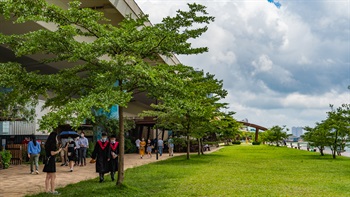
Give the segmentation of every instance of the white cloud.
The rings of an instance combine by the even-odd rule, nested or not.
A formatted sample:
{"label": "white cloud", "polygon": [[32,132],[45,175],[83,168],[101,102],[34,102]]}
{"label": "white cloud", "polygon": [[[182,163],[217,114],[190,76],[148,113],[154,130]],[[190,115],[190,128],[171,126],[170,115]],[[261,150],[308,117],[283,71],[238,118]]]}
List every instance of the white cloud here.
{"label": "white cloud", "polygon": [[268,56],[264,54],[262,55],[261,55],[257,61],[255,59],[252,63],[252,64],[255,68],[255,69],[252,74],[253,75],[254,75],[259,72],[266,72],[271,70],[273,65],[273,63],[269,57],[270,56]]}
{"label": "white cloud", "polygon": [[[350,83],[350,42],[349,38],[350,30],[350,15],[349,8],[350,4],[349,0],[329,1],[281,1],[282,5],[281,9],[277,9],[274,5],[262,0],[245,1],[211,0],[196,0],[195,2],[203,4],[207,7],[208,13],[216,17],[215,22],[209,25],[209,30],[201,37],[193,41],[193,46],[209,46],[209,52],[195,56],[179,56],[182,63],[213,73],[218,78],[224,80],[224,86],[230,93],[224,101],[230,103],[230,110],[238,112],[235,117],[240,120],[246,118],[251,122],[268,127],[275,125],[300,126],[312,125],[316,122],[324,119],[331,103],[337,106],[350,101],[350,92],[347,88]],[[173,14],[179,9],[186,9],[186,3],[191,1],[184,1],[136,0],[142,10],[150,15],[152,23],[160,22],[161,18]]]}

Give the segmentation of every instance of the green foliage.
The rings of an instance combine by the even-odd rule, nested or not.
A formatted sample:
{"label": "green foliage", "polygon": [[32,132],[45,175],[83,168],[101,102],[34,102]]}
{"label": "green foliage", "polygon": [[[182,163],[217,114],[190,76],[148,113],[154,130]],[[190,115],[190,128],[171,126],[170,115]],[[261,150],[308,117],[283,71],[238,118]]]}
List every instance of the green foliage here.
{"label": "green foliage", "polygon": [[89,147],[87,149],[87,153],[86,157],[88,158],[91,157],[94,150],[94,148],[95,144],[90,142],[89,145]]}
{"label": "green foliage", "polygon": [[241,143],[241,141],[233,141],[232,144],[235,145],[240,145]]}
{"label": "green foliage", "polygon": [[344,103],[342,106],[334,110],[331,104],[332,110],[327,113],[327,119],[320,122],[315,124],[317,125],[313,128],[309,127],[304,128],[307,132],[302,136],[304,140],[310,142],[310,145],[318,147],[322,151],[320,151],[323,156],[323,150],[328,146],[332,150],[333,158],[336,158],[336,151],[341,152],[344,148],[346,143],[350,141],[350,106]]}
{"label": "green foliage", "polygon": [[35,106],[37,103],[39,94],[44,94],[41,88],[35,85],[29,86],[26,85],[36,80],[34,73],[27,73],[19,64],[15,63],[0,63],[0,121],[7,120],[25,119],[26,120],[32,121],[35,116]]}
{"label": "green foliage", "polygon": [[252,141],[252,145],[260,145],[261,143],[262,142],[258,142],[254,141],[253,143]]}
{"label": "green foliage", "polygon": [[2,150],[4,151],[0,151],[2,165],[4,169],[5,169],[9,168],[10,164],[10,163],[12,156],[11,152],[7,150]]}
{"label": "green foliage", "polygon": [[231,139],[235,139],[236,137],[237,136],[241,134],[240,127],[241,129],[241,124],[236,121],[232,116],[234,113],[235,112],[231,112],[233,113],[225,114],[221,117],[219,117],[215,119],[212,121],[218,129],[217,132],[220,140],[225,140],[226,144],[229,144],[229,142]]}
{"label": "green foliage", "polygon": [[177,147],[177,146],[184,147],[186,146],[186,139],[179,137],[174,137],[173,140],[174,146]]}
{"label": "green foliage", "polygon": [[[204,6],[196,4],[188,4],[188,11],[178,11],[175,17],[165,17],[161,23],[150,26],[144,26],[149,21],[147,15],[141,15],[135,19],[130,16],[116,26],[112,26],[102,13],[89,8],[80,8],[81,3],[77,1],[70,2],[68,9],[63,9],[53,4],[49,4],[44,0],[31,1],[16,0],[1,2],[0,7],[0,13],[6,20],[12,20],[16,23],[27,23],[40,21],[56,25],[57,29],[42,29],[21,34],[8,35],[0,34],[0,44],[6,45],[10,49],[18,56],[41,54],[50,54],[39,61],[46,63],[58,62],[69,65],[62,68],[58,73],[44,74],[37,72],[28,72],[19,65],[11,62],[2,63],[1,66],[8,69],[0,79],[0,87],[9,87],[21,91],[25,86],[27,94],[22,93],[23,100],[20,104],[26,103],[32,99],[37,100],[38,95],[47,96],[45,107],[49,107],[53,110],[44,116],[40,124],[41,129],[52,129],[68,121],[77,128],[84,119],[88,118],[95,122],[95,118],[92,109],[101,109],[108,111],[113,104],[125,107],[130,101],[135,90],[142,91],[156,89],[160,87],[165,88],[177,85],[158,80],[172,69],[170,65],[161,65],[162,73],[154,64],[160,61],[160,54],[170,58],[175,54],[196,54],[206,52],[206,47],[193,48],[188,40],[198,37],[208,30],[206,25],[215,20],[206,11]],[[13,103],[19,103],[19,94],[12,93]],[[79,37],[88,41],[79,41]],[[123,82],[116,86],[116,81]],[[12,86],[13,81],[19,82]],[[153,61],[144,61],[146,58]],[[51,93],[49,98],[47,92]]]}
{"label": "green foliage", "polygon": [[305,141],[309,142],[310,146],[314,146],[318,148],[320,151],[321,155],[324,155],[323,150],[324,150],[326,146],[330,146],[332,145],[334,141],[330,132],[329,129],[324,128],[324,125],[317,123],[316,124],[315,128],[307,127],[304,128],[306,131],[302,137],[304,140]]}
{"label": "green foliage", "polygon": [[[337,160],[333,160],[330,155],[322,157],[316,153],[286,148],[279,148],[272,146],[226,146],[222,149],[216,152],[202,156],[193,155],[190,160],[186,160],[184,156],[174,157],[167,160],[154,163],[138,167],[127,169],[124,186],[116,188],[114,183],[110,181],[110,177],[106,175],[106,182],[102,184],[98,184],[98,179],[87,180],[76,184],[72,184],[58,190],[64,196],[166,196],[174,197],[179,196],[301,196],[315,197],[324,196],[350,196],[350,180],[347,173],[350,168],[350,158],[342,157]],[[47,196],[47,194],[43,193],[33,196]],[[235,186],[233,187],[228,187],[228,183]]]}
{"label": "green foliage", "polygon": [[[45,95],[46,102],[44,107],[50,108],[50,112],[44,116],[40,122],[40,129],[50,131],[69,121],[71,126],[78,128],[85,118],[96,122],[94,111],[98,108],[108,112],[112,106],[119,105],[121,114],[123,107],[127,107],[134,93],[146,91],[153,97],[168,103],[174,100],[180,100],[175,105],[180,106],[182,101],[185,107],[180,107],[182,111],[174,114],[184,115],[183,110],[187,112],[208,113],[210,110],[197,110],[207,102],[203,102],[203,94],[212,93],[218,95],[221,90],[207,91],[222,85],[222,81],[217,83],[204,83],[208,80],[214,80],[212,75],[207,74],[205,78],[192,78],[193,83],[187,78],[180,77],[183,74],[175,74],[174,69],[179,69],[181,65],[175,66],[158,63],[163,61],[160,57],[170,58],[177,54],[189,55],[203,53],[208,51],[207,47],[192,47],[189,41],[197,38],[207,31],[207,24],[214,21],[214,17],[208,15],[205,6],[195,4],[188,4],[188,11],[179,10],[175,16],[164,18],[161,23],[150,26],[145,26],[150,23],[147,15],[141,15],[137,17],[128,16],[117,26],[113,26],[103,13],[89,8],[82,8],[80,1],[70,1],[67,9],[49,3],[45,0],[26,1],[22,0],[13,0],[0,2],[0,15],[7,20],[11,20],[15,23],[47,23],[57,28],[53,29],[42,29],[19,34],[8,35],[0,34],[0,44],[12,50],[17,57],[29,55],[38,55],[43,58],[38,60],[46,65],[50,63],[58,63],[63,64],[58,73],[46,74],[38,72],[28,72],[19,65],[11,62],[2,63],[0,67],[7,67],[11,71],[5,72],[4,77],[0,77],[0,87],[12,88],[26,87],[28,92],[34,94],[25,94],[21,104],[33,98],[37,101],[37,95]],[[176,95],[165,94],[162,98],[158,93],[160,89],[170,90],[179,85],[177,92],[184,92],[191,95],[191,102],[196,99],[194,94],[200,95],[201,100],[197,100],[194,108]],[[124,130],[121,123],[119,139],[122,153],[124,148]],[[8,83],[16,80],[20,76],[30,75],[30,80],[19,80],[15,87]],[[196,87],[202,86],[205,91],[190,92]],[[195,73],[192,67],[187,67],[191,74]],[[13,103],[18,102],[17,96],[13,96]],[[118,175],[118,185],[122,182]],[[207,104],[207,109],[212,105]],[[119,159],[123,160],[122,154]],[[113,128],[116,123],[112,123]]]}
{"label": "green foliage", "polygon": [[272,143],[276,143],[277,146],[279,146],[279,144],[289,136],[285,131],[283,131],[285,128],[285,126],[282,127],[278,126],[274,126],[268,130],[264,132],[263,131],[263,135],[261,135],[261,140],[264,141]]}
{"label": "green foliage", "polygon": [[126,138],[125,141],[125,153],[135,153],[137,148],[136,146],[130,139]]}
{"label": "green foliage", "polygon": [[[95,117],[95,121],[94,126],[98,126],[99,127],[105,132],[109,134],[113,134],[117,136],[118,136],[119,132],[119,119],[112,118],[108,118],[108,117],[104,115],[100,115]],[[124,124],[124,131],[128,131],[134,128],[135,128],[135,123],[132,119],[128,119],[124,118],[123,120]]]}
{"label": "green foliage", "polygon": [[189,67],[179,65],[175,67],[176,72],[172,73],[175,76],[159,80],[169,81],[173,78],[172,84],[176,85],[166,89],[161,89],[157,88],[157,91],[151,91],[151,93],[156,93],[161,102],[151,105],[154,110],[145,111],[140,115],[146,117],[157,117],[158,126],[175,130],[179,133],[187,137],[187,156],[189,156],[190,137],[201,138],[205,136],[210,132],[216,131],[215,126],[216,122],[214,121],[215,117],[223,115],[219,110],[227,105],[224,103],[218,103],[218,101],[227,95],[227,91],[223,89],[223,82],[214,78],[214,76],[208,73],[204,75],[203,71],[197,71],[190,67]]}

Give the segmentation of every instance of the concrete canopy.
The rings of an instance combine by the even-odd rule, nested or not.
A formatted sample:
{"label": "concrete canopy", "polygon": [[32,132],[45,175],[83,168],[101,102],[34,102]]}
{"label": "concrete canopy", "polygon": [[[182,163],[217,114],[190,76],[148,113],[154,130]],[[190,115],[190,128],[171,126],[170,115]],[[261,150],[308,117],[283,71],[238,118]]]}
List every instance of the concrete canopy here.
{"label": "concrete canopy", "polygon": [[[135,18],[142,14],[142,11],[134,0],[81,0],[82,3],[81,8],[90,8],[104,13],[105,17],[109,19],[112,25],[117,26],[125,17],[129,15],[133,18]],[[0,45],[0,62],[6,62],[10,61],[17,62],[24,66],[29,71],[38,71],[42,74],[53,74],[58,72],[59,70],[72,67],[78,63],[84,63],[80,62],[72,63],[65,61],[44,64],[41,60],[54,57],[54,55],[40,54],[17,57],[15,55],[10,49],[3,45]],[[14,24],[12,20],[6,20],[0,15],[0,33],[7,35],[14,34],[21,34],[42,29],[55,30],[56,27],[52,24],[40,22],[30,22],[18,24]],[[150,104],[156,101],[147,97],[146,93],[137,93],[129,104],[128,108],[124,109],[125,115],[130,117],[134,116],[146,109],[150,109]],[[166,63],[170,65],[180,64],[180,62],[175,56],[171,57],[165,57],[160,55],[159,59],[161,63]],[[65,9],[68,8],[68,4],[71,0],[47,0],[48,3],[56,5]],[[145,25],[152,25],[150,22]]]}
{"label": "concrete canopy", "polygon": [[246,126],[252,127],[256,129],[255,132],[255,142],[258,142],[259,130],[264,130],[262,131],[268,130],[268,129],[262,126],[255,124],[243,121],[237,121],[240,123]]}

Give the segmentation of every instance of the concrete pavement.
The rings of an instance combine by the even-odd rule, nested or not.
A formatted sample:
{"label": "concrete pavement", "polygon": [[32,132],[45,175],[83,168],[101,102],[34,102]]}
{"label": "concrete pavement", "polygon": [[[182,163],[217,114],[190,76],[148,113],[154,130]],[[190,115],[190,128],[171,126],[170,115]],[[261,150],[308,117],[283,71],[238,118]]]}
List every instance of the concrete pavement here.
{"label": "concrete pavement", "polygon": [[[25,164],[20,165],[11,165],[9,169],[4,170],[0,170],[0,197],[13,197],[24,196],[29,194],[33,194],[41,192],[45,192],[45,181],[46,173],[42,172],[43,165],[39,165],[39,174],[30,174],[30,166]],[[56,163],[56,176],[57,174],[56,183],[56,188],[60,188],[73,183],[77,183],[84,180],[92,179],[98,177],[98,175],[95,171],[95,164],[89,164],[90,158],[86,160],[88,161],[87,165],[82,167],[78,166],[74,167],[74,172],[69,172],[69,166],[60,166],[61,163]],[[150,163],[157,162],[155,153],[150,159],[146,154],[142,160],[138,154],[125,154],[124,167],[126,171],[126,169]],[[166,153],[159,157],[158,161],[163,160],[170,158],[168,154]],[[213,149],[205,154],[210,153],[219,149],[217,148],[211,148]],[[186,153],[174,153],[174,156],[178,156]]]}

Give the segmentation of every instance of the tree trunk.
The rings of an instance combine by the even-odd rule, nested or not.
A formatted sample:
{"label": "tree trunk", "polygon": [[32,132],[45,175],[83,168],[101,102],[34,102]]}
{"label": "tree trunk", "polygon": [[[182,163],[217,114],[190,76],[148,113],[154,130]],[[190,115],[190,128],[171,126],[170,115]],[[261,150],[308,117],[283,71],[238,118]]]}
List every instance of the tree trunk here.
{"label": "tree trunk", "polygon": [[332,155],[333,159],[336,159],[336,146],[334,146],[332,151]]}
{"label": "tree trunk", "polygon": [[198,144],[198,156],[200,156],[200,151],[201,145],[200,138],[197,138]]}
{"label": "tree trunk", "polygon": [[333,154],[333,159],[336,159],[337,143],[338,134],[338,130],[336,130],[334,143],[333,147],[332,156]]}
{"label": "tree trunk", "polygon": [[124,178],[124,151],[125,147],[124,132],[124,124],[123,111],[123,107],[119,106],[118,105],[119,111],[118,109],[119,113],[119,152],[118,177],[116,185],[121,186],[123,182]]}
{"label": "tree trunk", "polygon": [[320,150],[321,156],[324,156],[324,151],[323,153],[324,148],[322,147],[318,150]]}
{"label": "tree trunk", "polygon": [[188,131],[187,133],[187,157],[188,161],[190,158],[190,137]]}
{"label": "tree trunk", "polygon": [[204,155],[203,148],[203,140],[204,139],[200,138],[201,145],[200,148],[201,154]]}

